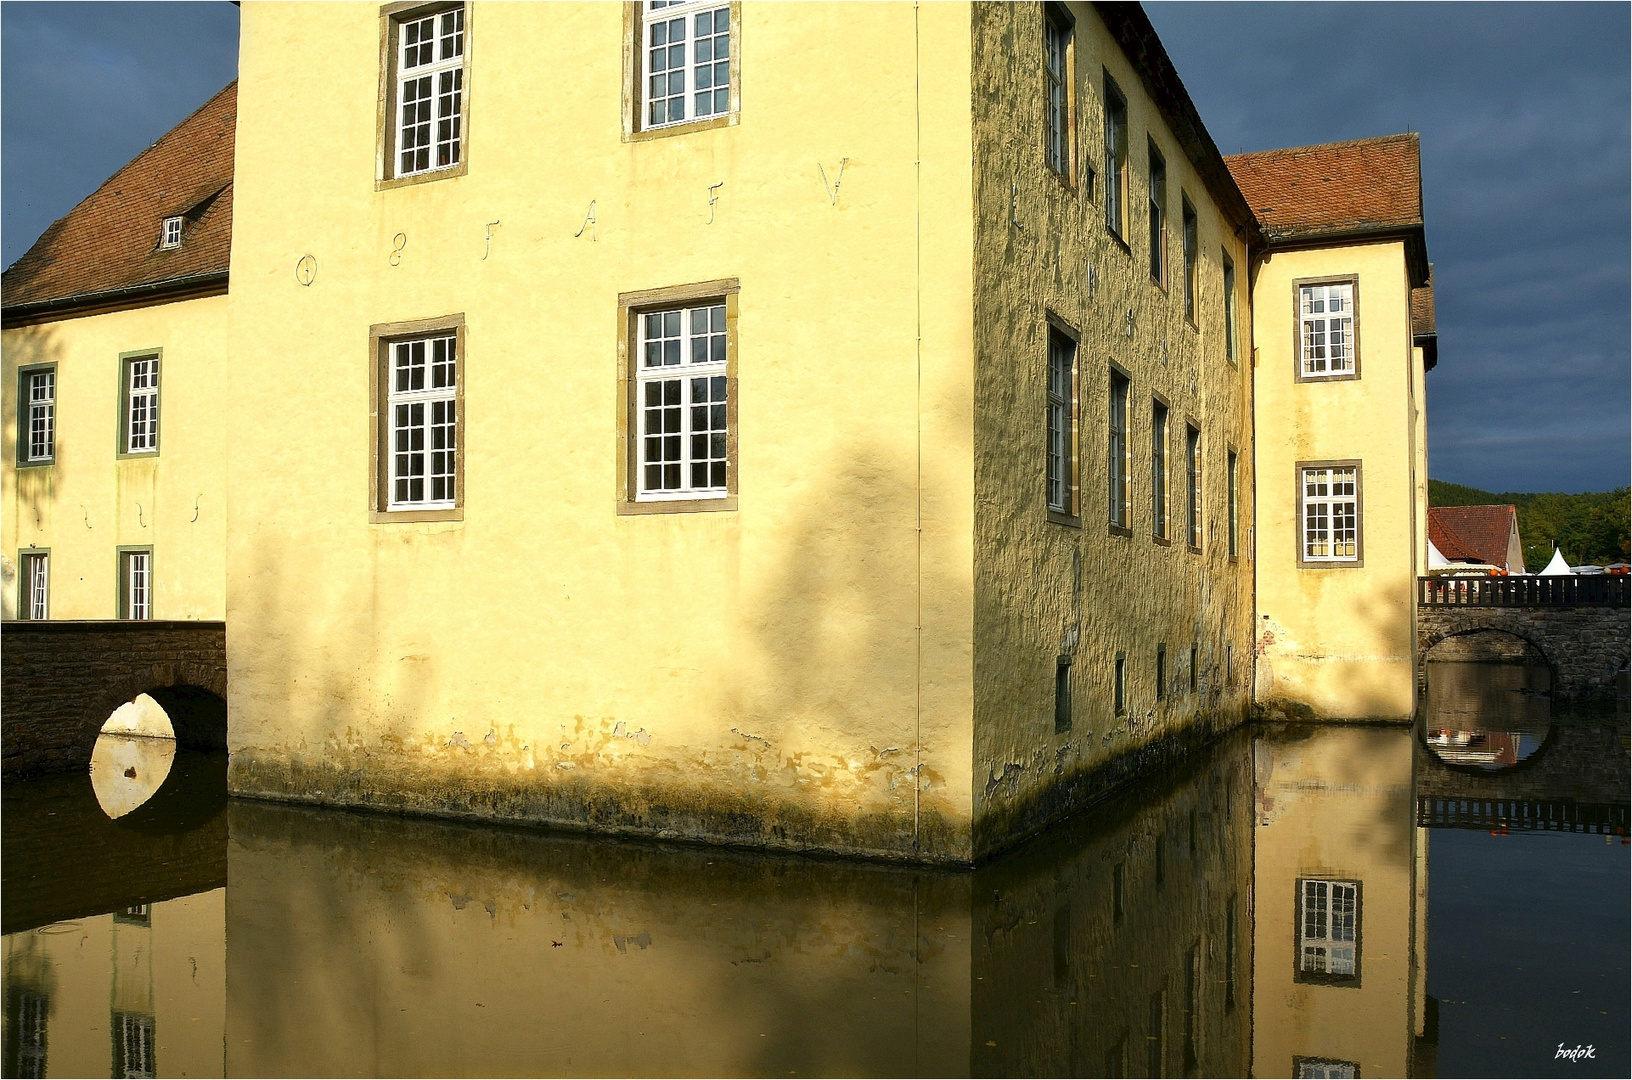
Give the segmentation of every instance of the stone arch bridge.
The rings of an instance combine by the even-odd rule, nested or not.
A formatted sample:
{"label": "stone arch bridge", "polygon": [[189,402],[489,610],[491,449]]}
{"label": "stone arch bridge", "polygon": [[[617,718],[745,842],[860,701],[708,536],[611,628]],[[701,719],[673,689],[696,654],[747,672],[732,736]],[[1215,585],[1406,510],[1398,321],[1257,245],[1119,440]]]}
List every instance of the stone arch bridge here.
{"label": "stone arch bridge", "polygon": [[1450,638],[1482,631],[1498,630],[1529,642],[1545,659],[1553,673],[1553,696],[1561,700],[1586,700],[1611,697],[1624,688],[1632,639],[1632,579],[1601,576],[1572,578],[1419,579],[1417,601],[1417,670],[1423,673],[1430,650]]}
{"label": "stone arch bridge", "polygon": [[0,701],[0,774],[6,778],[88,767],[99,730],[116,708],[146,692],[169,713],[180,749],[225,750],[227,729],[225,631],[223,622],[169,621],[60,621],[6,621],[0,631],[0,680],[5,688]]}

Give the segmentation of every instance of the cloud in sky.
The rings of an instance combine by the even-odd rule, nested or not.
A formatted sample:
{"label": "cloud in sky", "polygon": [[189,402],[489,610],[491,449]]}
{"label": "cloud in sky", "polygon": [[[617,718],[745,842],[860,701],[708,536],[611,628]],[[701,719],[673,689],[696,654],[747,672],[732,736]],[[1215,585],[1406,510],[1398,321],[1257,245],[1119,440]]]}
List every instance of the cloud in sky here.
{"label": "cloud in sky", "polygon": [[[1416,130],[1421,131],[1429,250],[1436,267],[1441,364],[1428,378],[1432,475],[1493,490],[1596,490],[1628,483],[1630,189],[1629,8],[1610,4],[1309,5],[1149,3],[1147,9],[1219,147],[1228,153]],[[238,9],[230,4],[6,4],[0,7],[0,122],[4,124],[2,257],[8,266],[55,219],[236,75]]]}
{"label": "cloud in sky", "polygon": [[1149,14],[1217,144],[1225,154],[1410,131],[1421,132],[1428,247],[1435,269],[1440,364],[1428,377],[1430,472],[1435,477],[1498,491],[1603,489],[1629,482],[1629,192],[1632,188],[1629,7],[1609,4],[1224,4],[1148,3]]}

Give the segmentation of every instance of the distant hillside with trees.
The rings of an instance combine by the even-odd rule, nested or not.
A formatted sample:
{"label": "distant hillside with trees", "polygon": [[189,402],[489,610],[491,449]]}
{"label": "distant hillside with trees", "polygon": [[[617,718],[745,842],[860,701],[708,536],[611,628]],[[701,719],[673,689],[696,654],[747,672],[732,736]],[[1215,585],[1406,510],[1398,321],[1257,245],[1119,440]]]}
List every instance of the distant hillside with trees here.
{"label": "distant hillside with trees", "polygon": [[1516,508],[1526,567],[1532,574],[1542,569],[1550,559],[1555,542],[1572,565],[1626,562],[1632,554],[1632,509],[1629,505],[1629,488],[1623,487],[1608,492],[1575,494],[1555,493],[1493,493],[1461,485],[1429,479],[1429,506],[1453,506],[1513,504]]}

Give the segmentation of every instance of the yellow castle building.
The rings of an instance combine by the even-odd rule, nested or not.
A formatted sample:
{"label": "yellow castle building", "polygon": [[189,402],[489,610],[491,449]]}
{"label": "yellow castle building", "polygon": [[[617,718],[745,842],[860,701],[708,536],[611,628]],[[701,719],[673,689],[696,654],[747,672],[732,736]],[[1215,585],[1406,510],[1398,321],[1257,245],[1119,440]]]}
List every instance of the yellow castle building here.
{"label": "yellow castle building", "polygon": [[[1426,553],[1422,346],[1413,340],[1412,291],[1427,289],[1415,137],[1223,159],[1141,9],[1117,4],[472,3],[242,6],[239,80],[54,226],[4,277],[4,539],[8,618],[226,619],[231,790],[248,796],[962,864],[977,860],[1266,707],[1328,719],[1407,719],[1414,705],[1412,576]],[[1324,190],[1352,194],[1382,172],[1416,217],[1366,226],[1367,206],[1328,206],[1298,158],[1347,164]],[[212,130],[234,147],[225,173],[194,148]],[[1304,200],[1262,200],[1278,182]],[[94,246],[115,220],[122,247]]]}

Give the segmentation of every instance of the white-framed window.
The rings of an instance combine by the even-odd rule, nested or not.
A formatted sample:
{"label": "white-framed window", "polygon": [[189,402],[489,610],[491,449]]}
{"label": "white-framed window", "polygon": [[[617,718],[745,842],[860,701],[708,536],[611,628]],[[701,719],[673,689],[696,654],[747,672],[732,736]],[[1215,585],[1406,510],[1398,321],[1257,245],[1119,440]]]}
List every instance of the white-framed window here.
{"label": "white-framed window", "polygon": [[1152,487],[1153,535],[1156,539],[1169,540],[1169,439],[1170,411],[1167,405],[1157,399],[1152,404]]}
{"label": "white-framed window", "polygon": [[461,7],[401,20],[397,28],[396,89],[397,110],[395,175],[400,177],[450,168],[461,162],[464,109],[465,10]]}
{"label": "white-framed window", "polygon": [[1360,1063],[1330,1059],[1295,1056],[1293,1075],[1300,1080],[1356,1080],[1360,1075]]}
{"label": "white-framed window", "polygon": [[1358,465],[1300,467],[1302,539],[1302,561],[1306,563],[1358,562],[1360,547],[1360,481]]}
{"label": "white-framed window", "polygon": [[182,216],[172,216],[164,219],[161,228],[160,249],[172,249],[180,246],[182,234],[183,220]]}
{"label": "white-framed window", "polygon": [[152,356],[128,358],[125,362],[124,429],[123,449],[126,454],[156,453],[158,449],[159,423],[159,375],[160,357]]}
{"label": "white-framed window", "polygon": [[1128,109],[1126,99],[1107,72],[1104,81],[1104,94],[1105,208],[1106,222],[1109,230],[1119,238],[1126,238],[1128,133]]}
{"label": "white-framed window", "polygon": [[1349,981],[1359,977],[1358,935],[1360,912],[1359,886],[1357,882],[1301,878],[1297,883],[1298,897],[1298,975],[1312,977],[1304,981]]}
{"label": "white-framed window", "polygon": [[639,436],[637,502],[724,497],[728,494],[730,462],[726,303],[712,303],[644,312],[639,315],[640,351],[635,381]]}
{"label": "white-framed window", "polygon": [[23,376],[23,398],[26,403],[25,421],[22,426],[25,432],[23,460],[28,463],[50,462],[54,457],[56,368],[28,370]]}
{"label": "white-framed window", "polygon": [[1232,558],[1238,557],[1240,536],[1239,523],[1239,454],[1234,450],[1229,450],[1227,457],[1228,545],[1228,555]]}
{"label": "white-framed window", "polygon": [[1045,73],[1047,96],[1047,163],[1051,169],[1069,181],[1071,177],[1072,155],[1070,114],[1072,24],[1063,12],[1051,5],[1044,12],[1045,54]]}
{"label": "white-framed window", "polygon": [[387,405],[390,417],[389,443],[388,510],[453,508],[456,504],[458,440],[458,334],[451,331],[391,343]]}
{"label": "white-framed window", "polygon": [[147,620],[152,618],[153,580],[151,550],[126,550],[120,552],[120,618],[131,620]]}
{"label": "white-framed window", "polygon": [[1193,325],[1197,325],[1197,271],[1199,255],[1199,229],[1197,213],[1187,196],[1181,194],[1181,222],[1183,243],[1184,275],[1184,309],[1187,320]]}
{"label": "white-framed window", "polygon": [[1056,513],[1076,515],[1076,485],[1074,473],[1075,456],[1073,445],[1076,428],[1075,358],[1076,344],[1071,338],[1056,330],[1050,330],[1048,345],[1049,361],[1047,418],[1047,488],[1048,508]]}
{"label": "white-framed window", "polygon": [[1199,428],[1187,426],[1187,479],[1188,483],[1187,510],[1187,545],[1194,550],[1201,550],[1203,539],[1202,466],[1202,434]]}
{"label": "white-framed window", "polygon": [[113,1075],[119,1077],[153,1077],[157,1075],[155,1060],[155,1019],[151,1015],[115,1012],[112,1016],[113,1026]]}
{"label": "white-framed window", "polygon": [[1153,280],[1165,287],[1167,283],[1166,266],[1167,221],[1166,216],[1167,171],[1164,158],[1153,140],[1147,140],[1147,149],[1149,173],[1148,191],[1149,245],[1150,273]]}
{"label": "white-framed window", "polygon": [[708,0],[646,0],[644,5],[643,36],[642,123],[648,129],[729,114],[731,107],[731,28],[730,5]]}
{"label": "white-framed window", "polygon": [[18,617],[29,620],[46,620],[49,616],[49,553],[42,551],[28,551],[21,554],[20,562],[21,574],[21,593]]}
{"label": "white-framed window", "polygon": [[1299,290],[1300,332],[1300,371],[1303,378],[1320,378],[1355,374],[1354,327],[1354,282],[1335,283],[1300,285]]}
{"label": "white-framed window", "polygon": [[1128,403],[1130,384],[1126,376],[1113,369],[1110,378],[1108,470],[1109,486],[1109,520],[1112,527],[1127,528],[1130,523],[1129,503],[1130,493],[1129,473],[1130,457],[1128,422]]}

